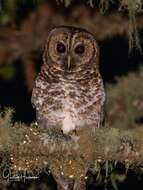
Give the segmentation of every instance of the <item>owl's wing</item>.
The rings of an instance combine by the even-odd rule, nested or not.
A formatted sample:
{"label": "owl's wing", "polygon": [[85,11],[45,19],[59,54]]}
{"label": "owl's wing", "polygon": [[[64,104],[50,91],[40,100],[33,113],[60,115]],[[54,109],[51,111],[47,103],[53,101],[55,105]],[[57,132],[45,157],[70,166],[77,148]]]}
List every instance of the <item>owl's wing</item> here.
{"label": "owl's wing", "polygon": [[38,89],[40,88],[34,87],[32,92],[31,101],[33,108],[37,109],[36,110],[36,118],[38,123],[41,123],[42,122],[41,115],[39,110],[41,110],[41,108],[43,100],[42,101],[43,98],[42,97],[41,90]]}
{"label": "owl's wing", "polygon": [[38,76],[35,82],[35,84],[32,91],[31,102],[34,109],[35,107],[37,111],[42,105],[44,100],[44,96],[45,94],[44,90],[43,86],[44,87],[46,88],[46,84],[43,80],[42,82],[39,76]]}
{"label": "owl's wing", "polygon": [[100,125],[101,127],[104,126],[105,122],[105,118],[106,114],[105,109],[105,105],[103,105],[101,109],[100,119],[101,117],[100,121]]}
{"label": "owl's wing", "polygon": [[32,93],[31,99],[31,103],[33,108],[36,108],[36,104],[35,106],[36,100],[35,101],[36,96],[35,98],[36,92],[36,90],[34,86]]}

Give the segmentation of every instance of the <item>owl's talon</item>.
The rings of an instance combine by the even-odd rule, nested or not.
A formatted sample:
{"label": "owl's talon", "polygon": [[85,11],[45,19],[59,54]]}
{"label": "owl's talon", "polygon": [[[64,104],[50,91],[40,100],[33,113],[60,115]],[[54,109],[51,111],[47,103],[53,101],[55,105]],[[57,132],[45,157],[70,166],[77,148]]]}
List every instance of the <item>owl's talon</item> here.
{"label": "owl's talon", "polygon": [[40,140],[42,141],[43,145],[48,145],[49,141],[49,135],[45,133],[42,133],[40,136]]}

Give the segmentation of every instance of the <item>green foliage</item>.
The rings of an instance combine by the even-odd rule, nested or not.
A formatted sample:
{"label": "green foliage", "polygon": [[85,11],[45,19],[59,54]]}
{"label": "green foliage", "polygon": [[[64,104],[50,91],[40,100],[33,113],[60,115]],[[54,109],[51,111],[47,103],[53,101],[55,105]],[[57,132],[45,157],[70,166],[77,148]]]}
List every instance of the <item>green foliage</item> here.
{"label": "green foliage", "polygon": [[7,80],[9,80],[13,78],[16,74],[16,69],[13,64],[2,64],[4,65],[0,65],[0,78]]}
{"label": "green foliage", "polygon": [[96,161],[94,166],[91,171],[91,173],[94,175],[89,175],[88,179],[88,183],[90,184],[94,184],[95,182],[100,185],[104,185],[104,188],[107,189],[108,189],[107,186],[110,182],[111,183],[114,190],[118,190],[118,185],[119,183],[123,183],[125,181],[126,177],[127,177],[125,173],[119,174],[119,172],[117,172],[117,163],[116,161],[112,162],[114,161],[108,161],[108,160],[104,162],[104,163],[99,160],[100,161]]}
{"label": "green foliage", "polygon": [[32,5],[36,8],[37,7],[42,3],[46,1],[44,0],[5,0],[1,2],[0,7],[1,5],[0,16],[0,22],[3,26],[4,25],[15,22],[16,18],[20,17],[17,14],[17,10],[19,6],[20,5],[24,4],[28,6],[28,5]]}
{"label": "green foliage", "polygon": [[3,128],[8,128],[8,131],[11,126],[12,128],[12,118],[14,110],[10,108],[6,108],[0,115],[0,123]]}
{"label": "green foliage", "polygon": [[117,84],[111,85],[111,84],[107,86],[107,106],[106,104],[108,117],[107,121],[109,122],[109,126],[112,126],[120,128],[132,128],[137,126],[141,126],[141,122],[140,122],[143,117],[143,82],[142,84],[143,78],[143,67],[141,67],[139,72],[135,73],[129,73],[128,76],[125,76],[117,79]]}
{"label": "green foliage", "polygon": [[65,7],[68,7],[70,4],[71,6],[72,0],[57,0],[57,2],[64,4]]}
{"label": "green foliage", "polygon": [[6,24],[14,20],[16,15],[15,14],[15,13],[17,6],[19,0],[15,0],[11,1],[12,0],[8,0],[1,2],[1,6],[0,19],[0,23],[5,25]]}
{"label": "green foliage", "polygon": [[[19,124],[15,124],[16,127],[14,129],[13,126],[12,120],[13,112],[14,112],[13,109],[8,108],[4,110],[5,111],[0,114],[0,134],[2,134],[0,140],[0,151],[6,150],[6,151],[10,150],[13,145],[15,144],[15,145],[22,140],[24,134],[22,133],[23,129],[23,127],[22,129],[20,122]],[[18,131],[17,129],[18,126]]]}

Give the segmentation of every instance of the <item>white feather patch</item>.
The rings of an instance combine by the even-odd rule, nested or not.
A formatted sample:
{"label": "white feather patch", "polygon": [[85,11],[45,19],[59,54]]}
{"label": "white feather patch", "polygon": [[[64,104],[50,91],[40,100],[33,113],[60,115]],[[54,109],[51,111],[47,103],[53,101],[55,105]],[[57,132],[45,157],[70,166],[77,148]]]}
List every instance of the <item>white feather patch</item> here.
{"label": "white feather patch", "polygon": [[65,118],[64,118],[62,127],[63,133],[65,133],[66,134],[75,129],[75,127],[76,127],[74,122],[73,121],[71,116],[69,112],[66,112],[65,114]]}

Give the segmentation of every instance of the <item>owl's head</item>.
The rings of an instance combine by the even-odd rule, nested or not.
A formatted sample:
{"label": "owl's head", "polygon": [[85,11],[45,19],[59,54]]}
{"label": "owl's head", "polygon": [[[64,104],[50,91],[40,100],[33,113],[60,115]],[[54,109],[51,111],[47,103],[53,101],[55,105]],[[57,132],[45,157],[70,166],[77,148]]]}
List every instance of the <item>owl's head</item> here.
{"label": "owl's head", "polygon": [[83,68],[84,72],[86,68],[91,69],[96,66],[97,61],[95,61],[98,57],[99,52],[97,43],[93,35],[87,31],[83,29],[74,27],[65,26],[61,26],[61,27],[54,28],[49,34],[48,39],[45,46],[44,57],[44,62],[54,69],[58,70],[58,71],[67,75],[71,73],[73,73],[80,72]]}

